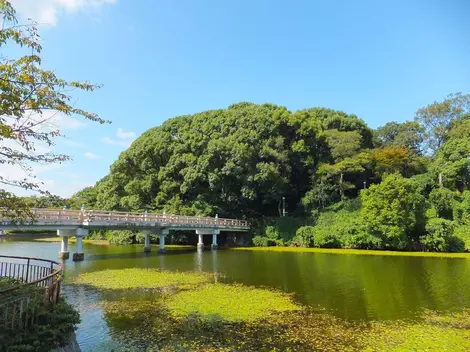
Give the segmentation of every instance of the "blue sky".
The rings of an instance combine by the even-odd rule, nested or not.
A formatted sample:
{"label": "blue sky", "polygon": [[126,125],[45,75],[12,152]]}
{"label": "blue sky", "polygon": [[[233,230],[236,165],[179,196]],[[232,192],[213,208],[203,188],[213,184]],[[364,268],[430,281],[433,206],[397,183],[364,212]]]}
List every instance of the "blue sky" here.
{"label": "blue sky", "polygon": [[105,85],[99,92],[74,95],[77,106],[95,112],[112,121],[112,125],[101,125],[85,122],[63,124],[68,140],[58,142],[57,151],[70,154],[75,160],[59,167],[39,169],[39,176],[51,190],[63,196],[69,196],[80,188],[92,184],[108,173],[110,165],[136,136],[172,117],[217,108],[223,108],[238,101],[267,102],[285,106],[291,110],[321,106],[356,114],[374,128],[392,120],[401,121],[413,119],[415,110],[453,92],[470,93],[470,0],[356,1],[198,0],[13,0],[22,17],[29,16],[49,25],[41,25],[45,68],[52,68],[63,78],[87,80]]}

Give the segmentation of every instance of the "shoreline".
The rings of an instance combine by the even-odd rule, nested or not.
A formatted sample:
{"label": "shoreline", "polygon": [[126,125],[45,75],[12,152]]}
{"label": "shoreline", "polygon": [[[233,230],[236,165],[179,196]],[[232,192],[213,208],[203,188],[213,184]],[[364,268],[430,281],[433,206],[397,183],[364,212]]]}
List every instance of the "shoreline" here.
{"label": "shoreline", "polygon": [[[457,253],[447,252],[416,252],[377,250],[346,249],[342,248],[327,248],[305,247],[282,247],[273,246],[269,247],[235,247],[221,248],[222,250],[243,251],[254,251],[277,252],[304,253],[336,254],[343,255],[364,255],[389,256],[427,257],[434,258],[470,259],[470,253],[462,252]],[[59,243],[61,241],[60,237],[41,237],[37,238],[33,238],[30,240],[37,242],[55,242]],[[96,240],[84,239],[83,242],[89,244],[98,245],[113,246],[116,244],[112,244],[107,240]],[[197,247],[190,245],[167,245],[166,247],[174,249],[192,249]],[[75,243],[75,238],[70,238],[68,243]],[[157,244],[152,244],[152,247],[159,245]]]}
{"label": "shoreline", "polygon": [[305,253],[341,254],[342,255],[360,255],[393,256],[425,257],[442,258],[470,259],[470,253],[431,252],[403,252],[397,251],[375,250],[347,249],[318,248],[290,247],[279,247],[274,246],[270,247],[237,247],[229,248],[229,250],[250,251],[261,251],[282,252]]}

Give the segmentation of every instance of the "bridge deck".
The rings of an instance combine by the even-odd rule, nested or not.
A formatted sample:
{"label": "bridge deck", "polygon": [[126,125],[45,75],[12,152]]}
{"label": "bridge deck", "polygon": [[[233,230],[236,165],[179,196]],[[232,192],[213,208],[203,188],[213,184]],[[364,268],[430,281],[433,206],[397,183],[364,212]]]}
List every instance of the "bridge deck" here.
{"label": "bridge deck", "polygon": [[0,229],[62,229],[82,227],[89,229],[157,229],[161,228],[170,229],[183,229],[192,230],[200,228],[211,229],[218,229],[224,231],[249,231],[249,223],[244,220],[191,216],[186,216],[166,214],[125,212],[113,211],[87,210],[31,209],[34,218],[30,221],[19,224],[15,224],[11,219],[0,217]]}

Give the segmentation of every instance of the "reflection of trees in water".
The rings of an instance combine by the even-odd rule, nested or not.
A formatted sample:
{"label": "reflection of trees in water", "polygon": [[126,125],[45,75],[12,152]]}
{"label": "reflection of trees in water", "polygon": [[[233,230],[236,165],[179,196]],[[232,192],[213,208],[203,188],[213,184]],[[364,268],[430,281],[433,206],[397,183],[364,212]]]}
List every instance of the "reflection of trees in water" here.
{"label": "reflection of trees in water", "polygon": [[470,306],[470,280],[470,261],[461,259],[382,256],[370,255],[344,255],[344,254],[252,252],[250,256],[239,261],[236,271],[231,272],[230,278],[234,281],[274,287],[294,293],[296,298],[303,303],[315,307],[321,307],[342,318],[355,319],[398,319],[415,317],[424,308],[435,310],[457,310]]}

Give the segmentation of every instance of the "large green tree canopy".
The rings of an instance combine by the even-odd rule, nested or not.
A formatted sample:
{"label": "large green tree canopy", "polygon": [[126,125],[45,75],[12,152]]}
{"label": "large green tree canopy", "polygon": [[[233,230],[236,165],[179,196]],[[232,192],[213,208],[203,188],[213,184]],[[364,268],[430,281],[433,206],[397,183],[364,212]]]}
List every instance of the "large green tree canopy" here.
{"label": "large green tree canopy", "polygon": [[97,198],[96,206],[104,209],[153,210],[164,210],[181,213],[229,216],[241,216],[278,215],[279,201],[285,196],[289,211],[293,212],[306,192],[311,189],[318,166],[323,163],[332,163],[349,158],[362,149],[372,147],[372,132],[359,117],[334,110],[319,108],[307,109],[292,113],[284,107],[268,104],[239,103],[222,110],[212,110],[192,115],[176,117],[146,132],[127,149],[112,166],[110,174],[96,186]]}

